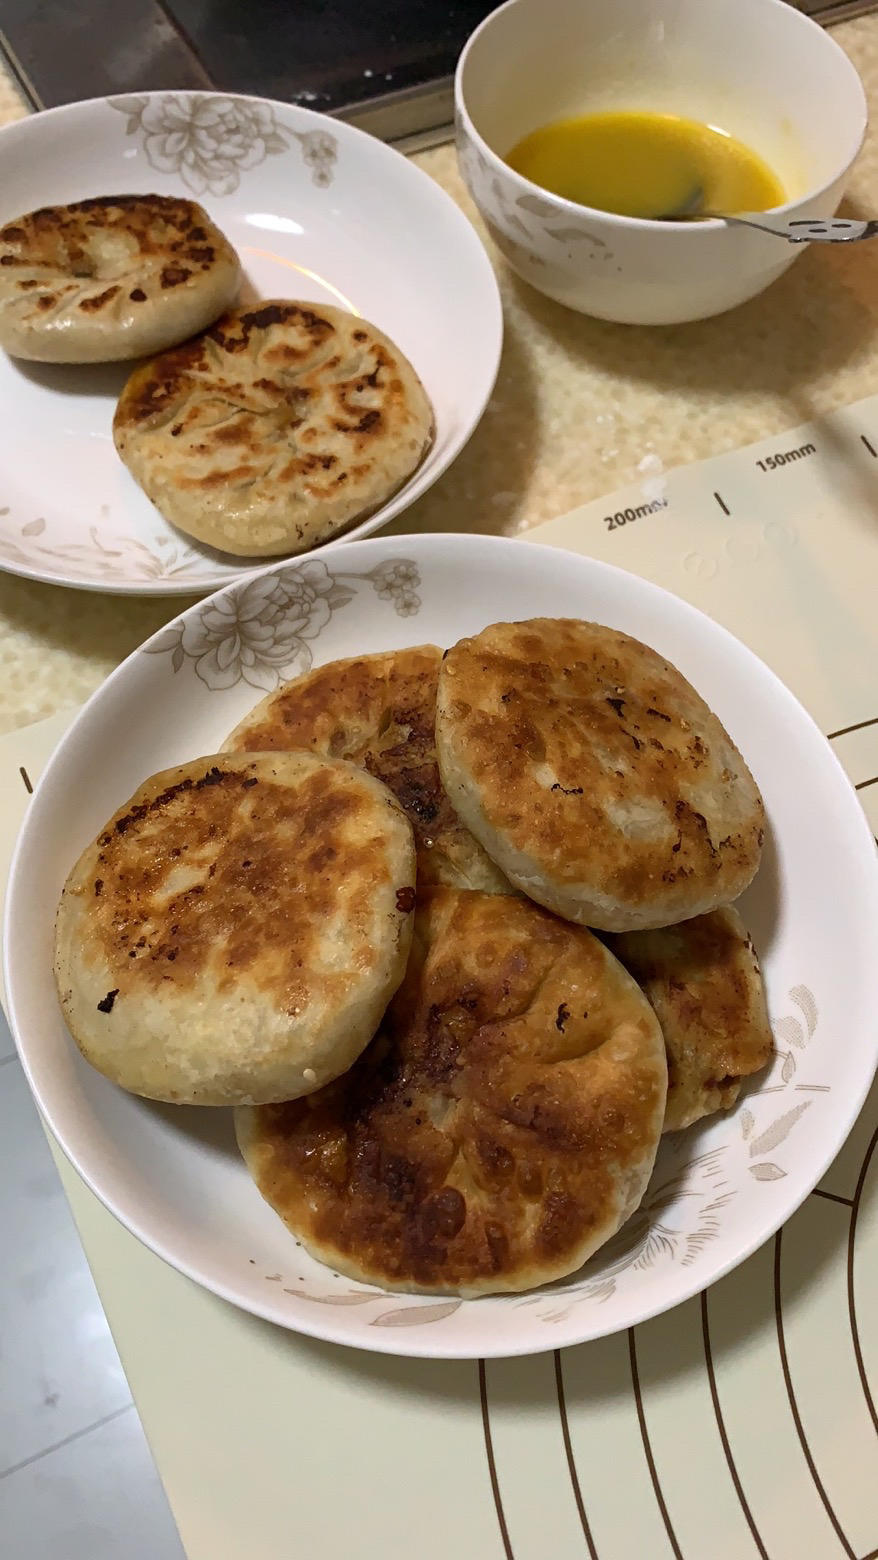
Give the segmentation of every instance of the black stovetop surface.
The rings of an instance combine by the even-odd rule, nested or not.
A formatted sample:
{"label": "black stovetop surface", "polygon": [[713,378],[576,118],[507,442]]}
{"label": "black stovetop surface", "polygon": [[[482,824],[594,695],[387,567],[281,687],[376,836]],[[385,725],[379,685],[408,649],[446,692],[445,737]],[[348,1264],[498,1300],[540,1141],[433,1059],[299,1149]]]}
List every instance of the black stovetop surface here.
{"label": "black stovetop surface", "polygon": [[328,111],[351,108],[390,94],[410,94],[450,77],[466,37],[492,8],[491,0],[281,0],[90,0],[82,7],[65,0],[0,0],[0,43],[36,106],[48,107],[90,96],[157,89],[209,88],[274,97]]}
{"label": "black stovetop surface", "polygon": [[420,0],[371,0],[353,5],[350,0],[294,0],[168,0],[167,9],[195,45],[200,59],[216,83],[225,88],[289,100],[306,100],[321,109],[335,109],[358,103],[379,93],[420,85],[435,77],[451,74],[466,37],[493,6],[483,0],[459,0],[451,5]]}

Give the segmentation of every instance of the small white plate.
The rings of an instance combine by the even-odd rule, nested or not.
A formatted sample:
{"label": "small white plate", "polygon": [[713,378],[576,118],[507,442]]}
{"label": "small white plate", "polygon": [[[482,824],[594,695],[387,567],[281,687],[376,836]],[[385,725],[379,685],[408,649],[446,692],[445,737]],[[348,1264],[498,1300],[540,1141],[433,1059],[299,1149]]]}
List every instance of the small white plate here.
{"label": "small white plate", "polygon": [[[503,1356],[569,1345],[631,1326],[688,1298],[739,1263],[771,1235],[812,1189],[842,1144],[866,1095],[878,1054],[875,928],[878,923],[878,872],[872,840],[856,796],[823,736],[773,673],[721,627],[661,589],[605,564],[553,549],[493,537],[423,536],[357,542],[322,559],[276,566],[191,609],[130,657],[89,702],[56,752],[35,792],[12,864],[6,916],[6,983],[12,1027],[39,1107],[66,1153],[98,1196],[145,1243],[180,1270],[246,1310],[299,1331],[363,1348],[402,1354],[456,1357]],[[304,1254],[249,1181],[235,1145],[230,1112],[153,1105],[116,1089],[81,1058],[60,1017],[51,976],[54,911],[66,872],[106,819],[149,773],[214,750],[259,696],[282,678],[332,658],[429,641],[447,645],[493,620],[576,614],[629,631],[654,646],[687,673],[741,747],[765,797],[769,825],[764,864],[741,904],[763,962],[778,1051],[775,1063],[729,1114],[664,1140],[645,1202],[613,1242],[571,1279],[525,1295],[464,1301],[389,1294],[339,1277]]]}
{"label": "small white plate", "polygon": [[[295,297],[346,306],[384,329],[414,364],[436,411],[436,440],[420,468],[389,502],[338,539],[342,542],[377,529],[423,494],[458,454],[479,421],[495,380],[502,341],[502,316],[496,280],[483,246],[462,212],[435,182],[404,157],[362,131],[299,107],[255,98],[206,93],[153,93],[77,103],[33,116],[0,131],[0,223],[40,206],[102,194],[155,192],[197,198],[238,250],[246,274],[245,297]],[[121,593],[158,594],[208,593],[265,562],[234,558],[191,541],[164,521],[123,465],[113,447],[111,427],[115,403],[133,365],[61,366],[31,364],[0,354],[0,387],[6,456],[0,492],[0,569],[57,584]]]}

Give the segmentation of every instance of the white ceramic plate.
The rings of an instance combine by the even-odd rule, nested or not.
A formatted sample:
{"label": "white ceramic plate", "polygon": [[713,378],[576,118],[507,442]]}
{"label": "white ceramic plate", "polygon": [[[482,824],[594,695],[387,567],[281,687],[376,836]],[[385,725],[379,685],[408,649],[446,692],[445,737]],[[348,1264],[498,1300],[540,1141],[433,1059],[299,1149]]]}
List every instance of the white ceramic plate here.
{"label": "white ceramic plate", "polygon": [[[387,504],[345,534],[344,541],[377,529],[423,494],[461,450],[480,418],[495,381],[502,339],[502,315],[494,272],[473,227],[436,183],[403,156],[363,132],[297,106],[211,93],[154,93],[82,102],[36,115],[0,131],[0,223],[39,206],[113,192],[175,194],[197,198],[239,251],[247,280],[244,297],[292,296],[349,307],[384,329],[412,361],[432,401],[436,418],[436,440],[418,471]],[[0,568],[52,583],[123,593],[153,594],[208,593],[265,562],[234,559],[191,541],[165,522],[117,457],[110,434],[115,401],[133,365],[59,366],[28,364],[0,354],[0,387],[6,455],[0,491]]]}
{"label": "white ceramic plate", "polygon": [[[364,1348],[413,1355],[470,1357],[534,1352],[586,1340],[635,1324],[689,1297],[741,1261],[772,1234],[814,1186],[849,1132],[873,1075],[878,1047],[874,930],[878,920],[878,874],[872,841],[857,799],[832,752],[803,709],[765,666],[719,626],[673,596],[623,571],[558,550],[494,538],[423,536],[357,542],[322,559],[273,567],[196,606],[130,657],[89,702],[53,757],[34,795],[12,866],[6,917],[6,980],[12,1026],[39,1107],[68,1156],[98,1195],[134,1233],[178,1269],[249,1311],[300,1331]],[[74,858],[148,773],[215,750],[235,723],[280,678],[337,657],[430,641],[446,645],[494,620],[546,614],[590,617],[636,634],[679,665],[713,706],[745,754],[766,799],[769,827],[764,864],[741,904],[763,960],[779,1054],[771,1070],[728,1116],[664,1140],[646,1201],[617,1238],[572,1279],[523,1296],[461,1301],[388,1294],[337,1276],[305,1255],[252,1186],[236,1151],[230,1112],[153,1105],[121,1092],[83,1062],[60,1017],[51,980],[53,915],[62,884]]]}

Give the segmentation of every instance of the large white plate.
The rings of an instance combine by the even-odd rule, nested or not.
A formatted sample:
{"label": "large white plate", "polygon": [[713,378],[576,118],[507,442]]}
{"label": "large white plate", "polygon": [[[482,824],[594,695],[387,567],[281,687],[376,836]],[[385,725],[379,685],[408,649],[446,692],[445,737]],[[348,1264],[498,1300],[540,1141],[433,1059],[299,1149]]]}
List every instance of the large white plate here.
{"label": "large white plate", "polygon": [[[188,611],[128,659],[87,705],[54,755],[34,795],[12,866],[6,917],[6,979],[12,1025],[37,1103],[66,1153],[96,1193],[136,1235],[177,1268],[249,1311],[306,1333],[369,1349],[428,1356],[507,1355],[559,1347],[627,1327],[686,1299],[741,1261],[773,1233],[814,1186],[845,1138],[865,1096],[878,1055],[875,927],[878,923],[878,865],[860,805],[828,745],[801,707],[769,670],[727,632],[675,597],[623,571],[561,551],[497,538],[427,536],[361,541],[319,560],[274,566]],[[769,826],[764,865],[741,904],[763,960],[778,1049],[775,1064],[728,1116],[664,1140],[646,1201],[613,1243],[573,1278],[529,1295],[462,1302],[389,1294],[340,1278],[305,1255],[257,1193],[238,1158],[229,1112],[157,1106],[122,1093],[82,1061],[61,1020],[51,978],[53,913],[64,878],[78,853],[148,773],[215,750],[234,724],[279,678],[336,657],[429,641],[446,645],[492,621],[542,614],[591,617],[640,636],[681,667],[712,705],[744,752],[765,797]]]}
{"label": "large white plate", "polygon": [[[422,466],[390,501],[339,540],[376,530],[426,491],[461,450],[480,418],[495,381],[502,339],[502,317],[495,275],[475,231],[452,200],[417,166],[367,134],[300,107],[254,98],[207,93],[155,93],[77,103],[34,116],[0,131],[0,223],[39,206],[113,192],[176,194],[197,198],[239,251],[247,280],[244,297],[297,297],[349,307],[384,329],[406,353],[420,375],[435,409],[437,437]],[[0,569],[58,584],[122,593],[207,593],[265,562],[230,558],[190,540],[165,522],[117,457],[110,434],[115,401],[133,365],[61,366],[26,364],[0,353],[0,397],[4,421],[4,458],[0,494]]]}

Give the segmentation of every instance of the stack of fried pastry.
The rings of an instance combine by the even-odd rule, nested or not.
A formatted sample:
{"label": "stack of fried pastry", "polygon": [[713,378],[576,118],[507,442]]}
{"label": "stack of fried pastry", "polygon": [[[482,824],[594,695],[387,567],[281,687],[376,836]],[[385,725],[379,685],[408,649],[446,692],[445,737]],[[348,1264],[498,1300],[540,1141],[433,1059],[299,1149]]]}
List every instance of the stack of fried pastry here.
{"label": "stack of fried pastry", "polygon": [[59,910],[55,966],[66,1022],[88,1060],[123,1087],[159,1100],[236,1105],[239,1143],[258,1188],[307,1249],[337,1270],[390,1289],[469,1295],[527,1289],[573,1272],[618,1229],[642,1200],[661,1135],[735,1102],[743,1078],[765,1066],[773,1047],[755,949],[732,903],[756,874],[764,835],[763,803],[745,762],[715,716],[676,668],[634,638],[590,622],[545,619],[493,625],[445,652],[429,645],[326,664],[269,695],[229,736],[223,752],[151,778],[113,819],[72,870]]}

